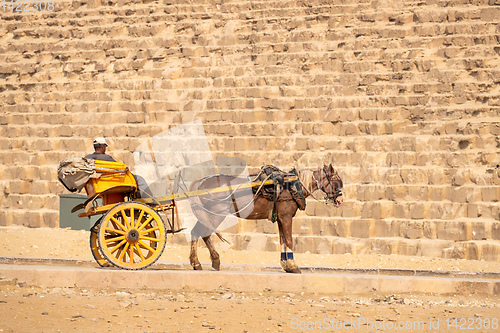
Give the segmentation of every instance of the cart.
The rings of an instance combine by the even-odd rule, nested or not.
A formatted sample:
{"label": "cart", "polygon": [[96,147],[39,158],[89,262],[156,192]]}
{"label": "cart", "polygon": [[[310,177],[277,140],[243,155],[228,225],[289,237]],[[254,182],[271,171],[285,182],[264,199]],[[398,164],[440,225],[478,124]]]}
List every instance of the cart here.
{"label": "cart", "polygon": [[[102,215],[91,229],[90,238],[90,245],[91,251],[97,263],[102,267],[116,266],[123,269],[134,270],[144,269],[157,261],[162,254],[164,250],[168,233],[177,233],[184,229],[175,228],[175,201],[189,198],[189,197],[213,194],[218,192],[235,191],[239,188],[260,187],[273,184],[274,180],[253,181],[235,186],[229,186],[167,195],[162,197],[142,198],[137,198],[137,186],[135,178],[124,163],[95,160],[96,173],[100,174],[99,178],[90,178],[84,187],[88,197],[86,202],[73,208],[73,212],[83,209],[85,210],[78,217],[87,217],[95,215]],[[168,227],[165,223],[161,215],[167,220]]]}

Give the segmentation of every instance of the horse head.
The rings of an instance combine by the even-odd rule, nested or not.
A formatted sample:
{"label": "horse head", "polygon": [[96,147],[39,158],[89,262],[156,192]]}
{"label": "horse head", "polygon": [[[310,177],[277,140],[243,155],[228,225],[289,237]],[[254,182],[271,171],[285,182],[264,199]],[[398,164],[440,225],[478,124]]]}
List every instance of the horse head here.
{"label": "horse head", "polygon": [[342,192],[343,184],[342,180],[335,169],[330,165],[325,165],[322,169],[318,168],[318,170],[313,173],[313,178],[315,181],[318,189],[325,193],[325,201],[334,203],[337,207],[342,205],[343,201]]}

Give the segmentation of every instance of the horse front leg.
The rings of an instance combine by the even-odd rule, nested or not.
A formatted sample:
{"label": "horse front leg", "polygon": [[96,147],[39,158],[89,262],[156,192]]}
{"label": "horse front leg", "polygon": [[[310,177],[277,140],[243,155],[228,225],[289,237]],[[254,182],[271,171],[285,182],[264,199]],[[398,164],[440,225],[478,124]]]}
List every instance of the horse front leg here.
{"label": "horse front leg", "polygon": [[190,263],[194,270],[202,270],[202,268],[201,264],[198,259],[197,254],[197,248],[198,238],[194,239],[192,239],[191,244],[190,259]]}
{"label": "horse front leg", "polygon": [[290,273],[295,273],[300,274],[301,272],[299,268],[294,259],[293,251],[292,228],[291,217],[288,225],[285,218],[285,224],[279,218],[278,225],[280,238],[281,250],[281,258],[280,263],[285,272]]}
{"label": "horse front leg", "polygon": [[212,267],[216,270],[219,271],[220,269],[220,258],[218,253],[215,249],[210,239],[210,236],[205,236],[207,237],[203,237],[203,239],[209,251],[212,263]]}

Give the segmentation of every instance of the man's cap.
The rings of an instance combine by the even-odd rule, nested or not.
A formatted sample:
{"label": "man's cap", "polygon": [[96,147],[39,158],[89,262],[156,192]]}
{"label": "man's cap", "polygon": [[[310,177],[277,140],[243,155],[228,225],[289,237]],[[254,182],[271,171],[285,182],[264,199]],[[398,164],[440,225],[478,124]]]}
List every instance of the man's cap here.
{"label": "man's cap", "polygon": [[93,143],[94,145],[98,144],[108,146],[108,144],[106,142],[105,138],[101,137],[96,137],[98,138],[94,139]]}

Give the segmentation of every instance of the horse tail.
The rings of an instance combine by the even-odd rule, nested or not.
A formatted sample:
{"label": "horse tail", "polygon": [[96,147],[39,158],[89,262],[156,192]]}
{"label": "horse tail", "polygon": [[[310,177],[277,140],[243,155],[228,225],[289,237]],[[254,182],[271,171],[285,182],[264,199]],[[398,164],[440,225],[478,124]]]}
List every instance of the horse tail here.
{"label": "horse tail", "polygon": [[219,237],[220,240],[226,242],[228,244],[230,244],[230,242],[225,239],[219,232],[214,233]]}

